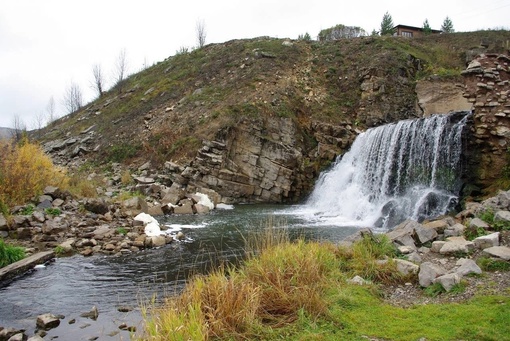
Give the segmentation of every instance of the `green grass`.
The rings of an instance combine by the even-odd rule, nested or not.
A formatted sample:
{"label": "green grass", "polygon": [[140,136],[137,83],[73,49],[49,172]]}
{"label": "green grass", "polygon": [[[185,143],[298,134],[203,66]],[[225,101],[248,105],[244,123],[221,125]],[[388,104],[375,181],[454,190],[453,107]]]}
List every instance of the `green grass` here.
{"label": "green grass", "polygon": [[7,244],[0,238],[0,268],[4,267],[15,262],[25,258],[25,252],[24,248]]}
{"label": "green grass", "polygon": [[[504,292],[499,296],[477,296],[471,300],[463,303],[415,305],[410,308],[403,308],[390,305],[382,300],[379,287],[382,283],[408,279],[388,277],[389,267],[383,276],[373,269],[369,262],[396,254],[395,250],[384,237],[367,235],[351,249],[340,249],[329,243],[307,242],[300,240],[292,242],[282,234],[270,232],[247,244],[248,259],[238,267],[221,267],[210,274],[199,276],[191,280],[181,296],[169,298],[163,307],[144,307],[146,320],[145,339],[156,340],[359,340],[367,339],[390,340],[416,340],[423,338],[430,340],[509,340],[510,328],[507,322],[510,311],[510,297]],[[375,284],[361,286],[349,284],[346,280],[356,273],[362,273],[373,280]],[[450,296],[464,292],[466,283],[462,282],[450,291]],[[441,294],[438,289],[433,295]]]}

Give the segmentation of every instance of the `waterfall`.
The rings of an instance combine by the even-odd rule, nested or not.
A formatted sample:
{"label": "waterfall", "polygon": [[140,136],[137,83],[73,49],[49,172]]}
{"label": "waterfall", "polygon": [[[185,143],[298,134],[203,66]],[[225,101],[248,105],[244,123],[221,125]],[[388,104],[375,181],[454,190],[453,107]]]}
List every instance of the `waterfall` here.
{"label": "waterfall", "polygon": [[358,136],[349,151],[336,161],[330,170],[321,174],[314,189],[302,211],[310,219],[340,226],[364,226],[390,228],[408,218],[419,221],[447,213],[456,205],[460,189],[462,184],[460,180],[462,145],[462,131],[466,123],[469,112],[461,112],[447,115],[435,115],[429,118],[403,121],[370,129]]}

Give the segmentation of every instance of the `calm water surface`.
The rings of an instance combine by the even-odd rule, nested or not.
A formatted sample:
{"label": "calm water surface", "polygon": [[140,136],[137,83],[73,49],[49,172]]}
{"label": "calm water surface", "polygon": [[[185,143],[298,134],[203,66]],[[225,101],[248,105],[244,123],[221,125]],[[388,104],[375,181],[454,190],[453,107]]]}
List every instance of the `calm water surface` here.
{"label": "calm water surface", "polygon": [[[34,335],[36,316],[43,313],[61,314],[65,316],[58,328],[49,331],[45,339],[49,340],[56,336],[61,340],[87,340],[95,336],[102,340],[129,340],[129,333],[118,329],[121,322],[140,327],[140,305],[155,296],[157,300],[182,289],[186,278],[191,274],[207,271],[213,265],[222,262],[238,262],[244,255],[245,238],[270,225],[288,229],[291,238],[302,237],[311,240],[339,241],[356,231],[356,227],[337,227],[306,219],[295,214],[296,206],[240,205],[230,210],[216,210],[206,215],[180,216],[163,217],[160,222],[174,231],[182,230],[186,236],[186,241],[172,243],[164,247],[117,257],[99,255],[88,258],[77,256],[61,258],[44,268],[36,270],[0,289],[0,325],[26,329],[28,335]],[[96,322],[80,316],[81,312],[89,312],[94,305],[99,309],[99,317]],[[129,306],[135,309],[127,313],[118,312],[118,307]],[[74,319],[75,323],[69,324]]]}

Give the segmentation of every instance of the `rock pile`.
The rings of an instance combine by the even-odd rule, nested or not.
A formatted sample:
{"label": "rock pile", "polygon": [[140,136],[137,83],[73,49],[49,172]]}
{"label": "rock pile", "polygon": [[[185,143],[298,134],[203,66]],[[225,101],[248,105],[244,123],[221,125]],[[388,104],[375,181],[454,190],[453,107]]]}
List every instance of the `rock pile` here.
{"label": "rock pile", "polygon": [[[387,236],[412,265],[404,263],[399,266],[408,265],[401,272],[405,275],[409,273],[409,268],[418,275],[418,280],[421,287],[427,287],[437,282],[447,291],[460,282],[463,276],[483,273],[475,261],[479,257],[487,257],[497,259],[501,261],[510,261],[509,232],[507,228],[510,227],[510,191],[502,192],[497,196],[480,204],[472,203],[469,208],[459,213],[456,218],[448,217],[421,224],[417,222],[408,220],[395,227]],[[489,211],[494,212],[495,225],[492,226],[473,216]],[[507,226],[501,231],[493,231],[498,226]],[[458,259],[453,266],[446,264],[451,263],[451,259]],[[471,240],[466,239],[466,236],[476,237]]]}

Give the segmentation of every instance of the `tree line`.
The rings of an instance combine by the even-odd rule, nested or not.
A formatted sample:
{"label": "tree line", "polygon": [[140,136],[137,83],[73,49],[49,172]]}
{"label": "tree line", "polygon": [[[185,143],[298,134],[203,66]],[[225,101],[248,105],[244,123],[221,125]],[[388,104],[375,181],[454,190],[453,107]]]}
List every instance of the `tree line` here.
{"label": "tree line", "polygon": [[[347,26],[340,24],[333,27],[321,30],[317,37],[317,41],[325,41],[350,38],[354,38],[362,36],[368,36],[368,33],[362,28],[355,26]],[[380,24],[380,28],[378,31],[374,29],[371,33],[372,36],[379,35],[383,36],[388,35],[395,35],[395,26],[392,18],[388,11],[383,16],[382,20]],[[453,33],[454,32],[453,22],[448,15],[444,20],[440,30],[444,33]],[[426,35],[432,33],[432,29],[427,19],[425,19],[422,28],[424,34]],[[298,40],[305,40],[310,41],[312,39],[309,33],[307,33],[298,36]]]}

